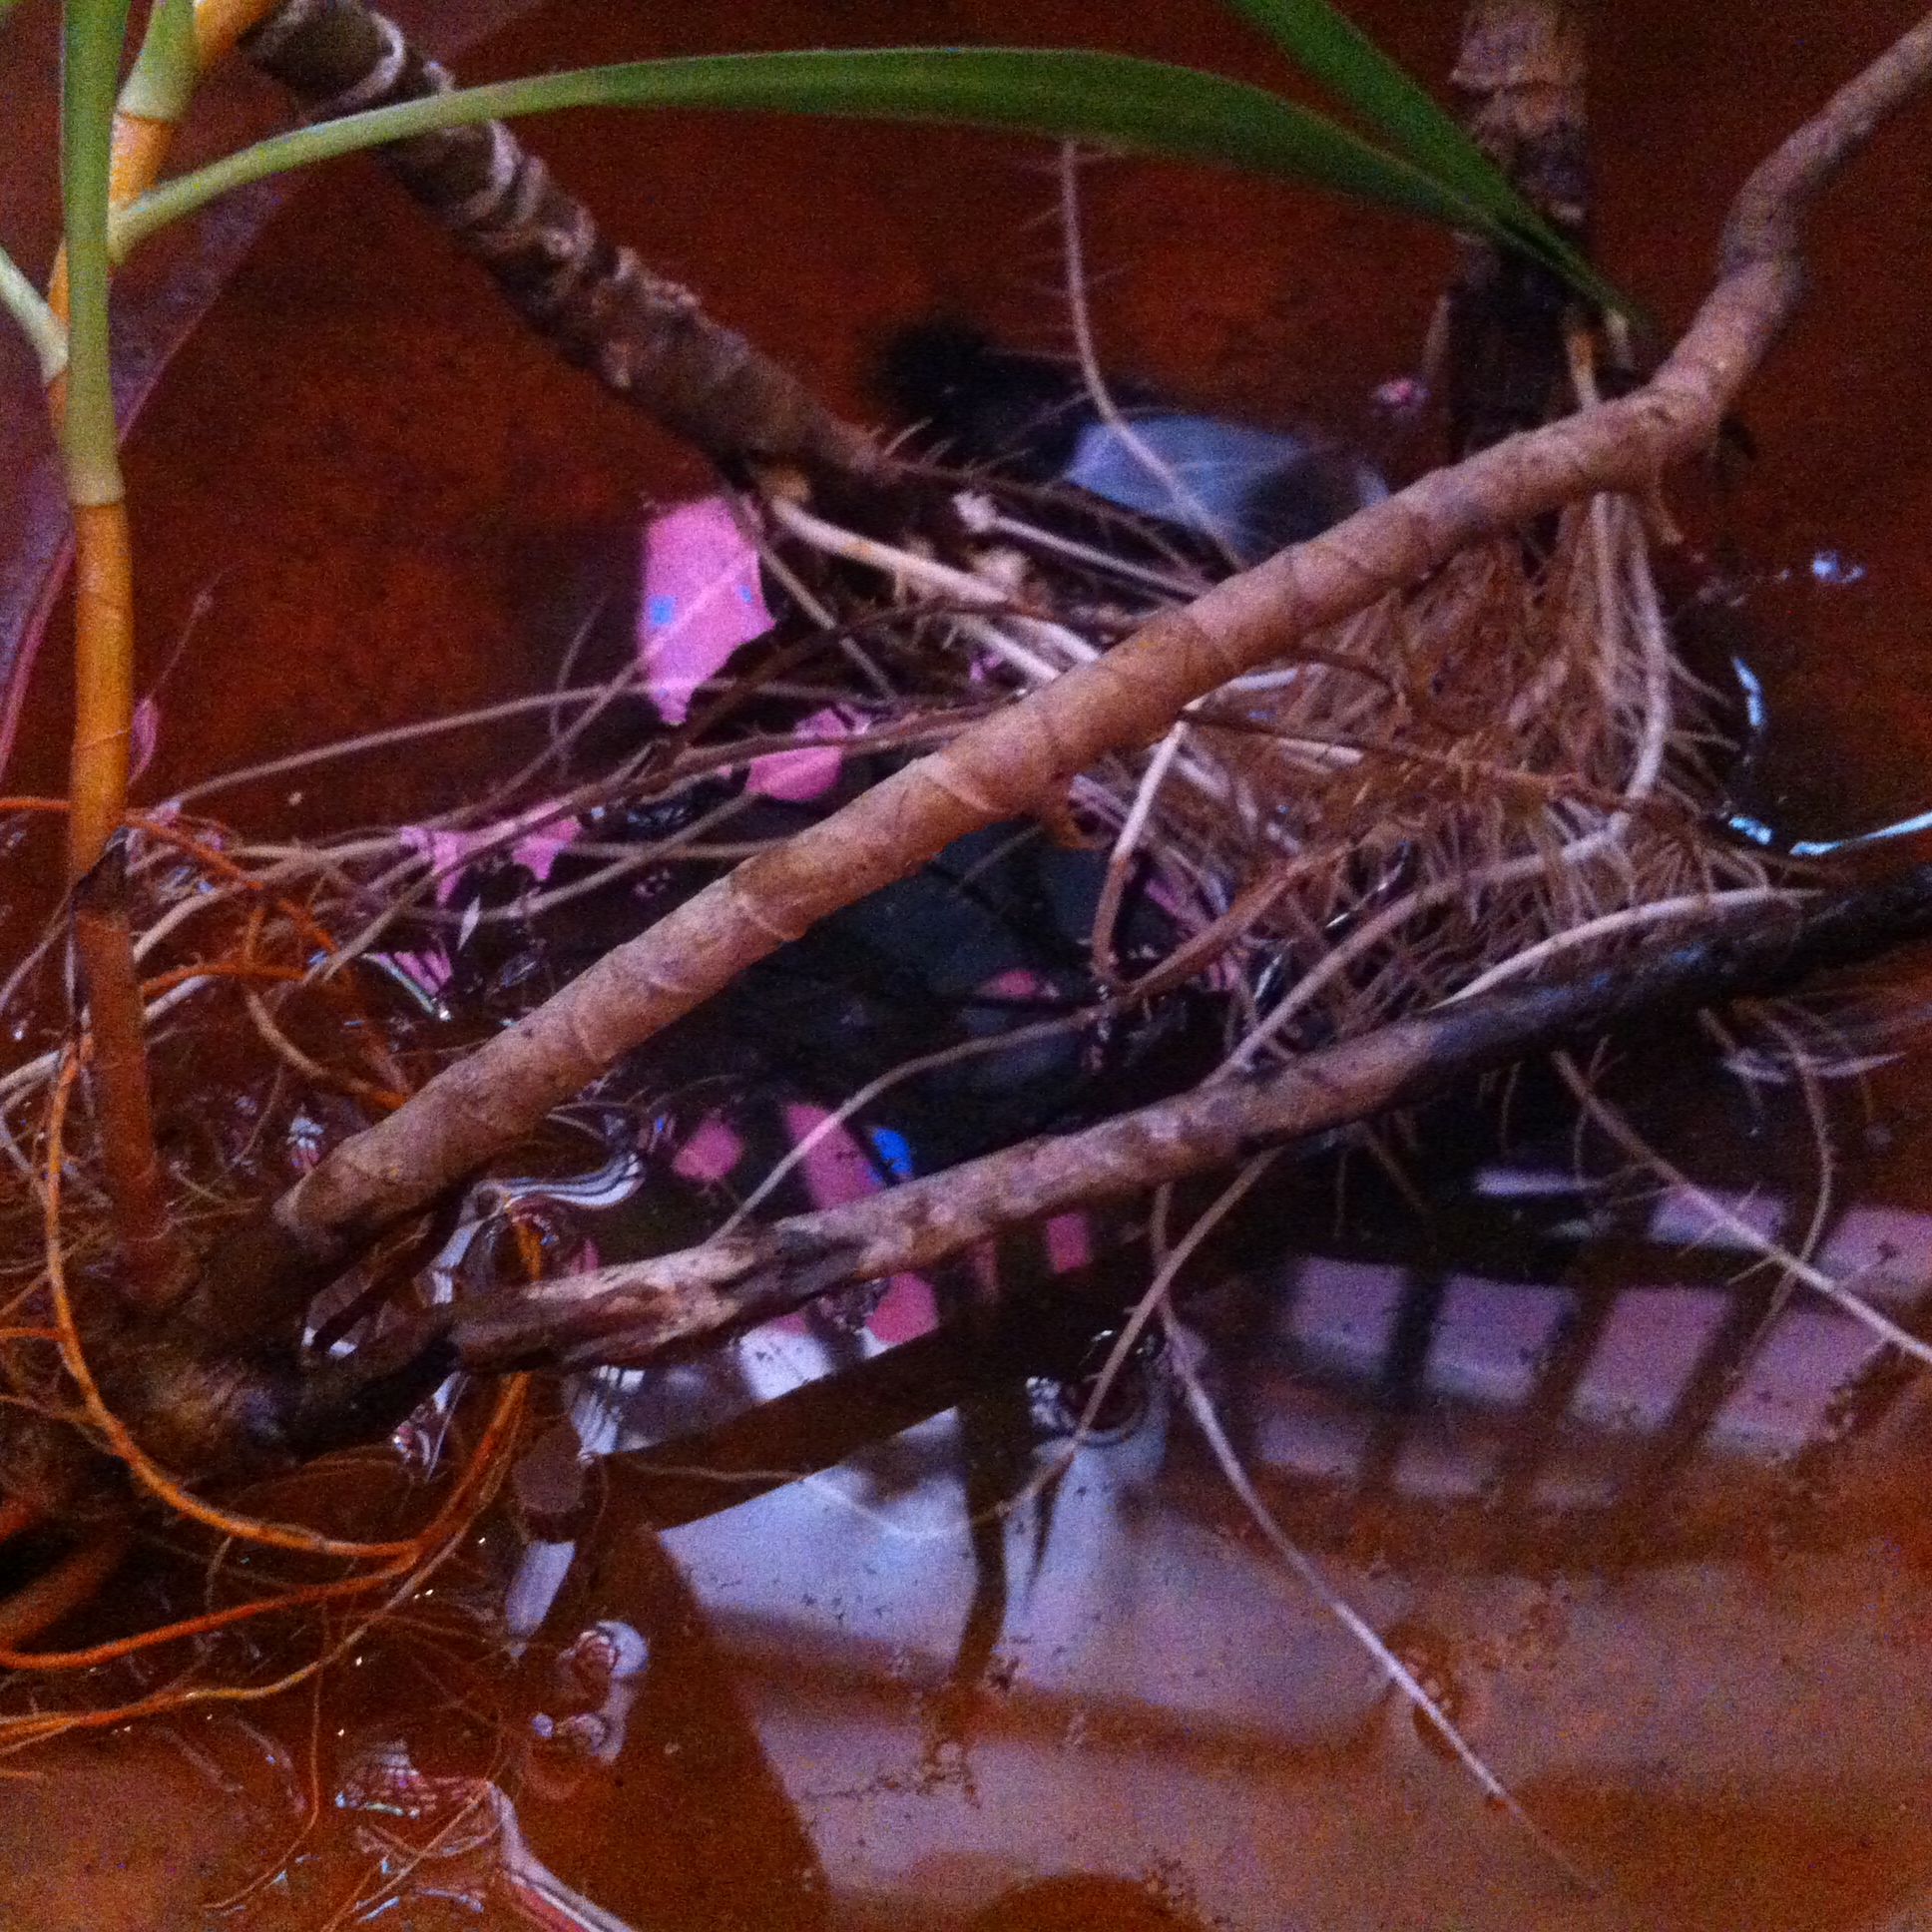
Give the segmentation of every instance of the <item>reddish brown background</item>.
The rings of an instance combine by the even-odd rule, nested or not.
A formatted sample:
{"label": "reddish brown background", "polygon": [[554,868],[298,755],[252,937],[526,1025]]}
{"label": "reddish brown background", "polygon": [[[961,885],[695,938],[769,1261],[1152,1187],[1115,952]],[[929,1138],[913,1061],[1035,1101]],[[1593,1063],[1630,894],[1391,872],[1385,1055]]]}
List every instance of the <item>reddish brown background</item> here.
{"label": "reddish brown background", "polygon": [[[151,794],[243,757],[493,697],[540,677],[624,546],[644,500],[700,487],[699,466],[517,332],[476,270],[457,259],[370,163],[350,161],[305,182],[242,263],[214,319],[176,356],[131,442],[146,684],[167,660],[198,591],[215,600],[192,662],[172,678]],[[1728,515],[1756,559],[1795,566],[1826,546],[1866,566],[1862,584],[1824,593],[1798,580],[1765,616],[1759,651],[1778,715],[1802,722],[1778,774],[1796,816],[1833,831],[1919,806],[1932,720],[1917,698],[1932,571],[1922,541],[1932,497],[1922,366],[1923,185],[1932,156],[1932,111],[1919,110],[1828,198],[1815,227],[1816,287],[1805,316],[1747,400],[1762,459]],[[1020,142],[916,130],[713,116],[575,113],[531,127],[533,139],[614,230],[861,416],[867,356],[893,322],[943,305],[1037,347],[1063,343],[1048,152]],[[1120,162],[1092,176],[1090,219],[1102,337],[1110,362],[1217,406],[1355,424],[1368,388],[1410,364],[1448,255],[1440,237],[1320,198],[1196,168]],[[1602,14],[1594,79],[1602,260],[1675,327],[1702,289],[1726,199],[1766,148],[1914,14],[1906,4],[1787,4],[1749,14],[1637,0]],[[529,10],[420,4],[415,24],[444,46],[521,11],[461,64],[468,78],[654,53],[902,40],[1095,44],[1195,62],[1276,85],[1288,77],[1254,34],[1203,0],[1146,8],[1023,0],[811,0],[648,10],[571,0]],[[127,280],[123,336],[151,367],[232,261],[261,210],[247,209],[173,240]],[[1447,71],[1459,9],[1374,2],[1356,17],[1420,75]],[[7,28],[9,127],[31,129],[45,113],[53,71],[48,7],[24,7]],[[32,603],[48,542],[44,478],[16,458],[0,481],[19,556],[0,613]],[[14,143],[0,227],[30,264],[52,243],[49,165]],[[358,808],[413,812],[467,784],[492,747],[483,737],[436,763],[406,760]],[[267,125],[277,110],[267,85],[233,71],[211,81],[196,146]],[[63,729],[53,651],[11,781],[56,786]],[[16,354],[9,447],[46,449]],[[333,815],[311,791],[293,822]]]}

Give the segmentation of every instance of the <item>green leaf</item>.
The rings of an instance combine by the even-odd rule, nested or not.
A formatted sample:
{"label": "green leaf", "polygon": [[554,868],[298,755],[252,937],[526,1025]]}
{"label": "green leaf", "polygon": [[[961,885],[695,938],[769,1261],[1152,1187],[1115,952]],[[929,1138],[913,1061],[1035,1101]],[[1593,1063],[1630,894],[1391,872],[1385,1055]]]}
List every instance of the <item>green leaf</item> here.
{"label": "green leaf", "polygon": [[194,0],[156,0],[137,60],[123,88],[117,107],[124,113],[166,123],[178,123],[185,114],[198,77]]}
{"label": "green leaf", "polygon": [[1229,8],[1250,21],[1298,66],[1328,89],[1399,150],[1438,179],[1455,185],[1466,198],[1499,212],[1513,211],[1534,222],[1535,216],[1453,117],[1326,0],[1223,0]]}
{"label": "green leaf", "polygon": [[1542,260],[1572,285],[1601,305],[1637,317],[1635,306],[1593,269],[1584,257],[1531,209],[1453,117],[1327,0],[1223,0],[1265,34],[1277,47],[1429,176],[1488,213],[1519,246]]}
{"label": "green leaf", "polygon": [[1032,49],[885,49],[808,51],[644,61],[505,82],[368,112],[278,136],[151,192],[116,218],[116,253],[224,192],[292,168],[440,128],[563,108],[614,105],[769,111],[978,126],[1258,171],[1363,199],[1506,243],[1515,236],[1496,216],[1402,157],[1389,155],[1326,119],[1252,86],[1203,72],[1114,54]]}
{"label": "green leaf", "polygon": [[69,285],[69,366],[62,438],[70,500],[77,504],[113,503],[123,496],[110,377],[108,310],[108,221],[112,116],[129,0],[68,0],[63,25],[61,165]]}

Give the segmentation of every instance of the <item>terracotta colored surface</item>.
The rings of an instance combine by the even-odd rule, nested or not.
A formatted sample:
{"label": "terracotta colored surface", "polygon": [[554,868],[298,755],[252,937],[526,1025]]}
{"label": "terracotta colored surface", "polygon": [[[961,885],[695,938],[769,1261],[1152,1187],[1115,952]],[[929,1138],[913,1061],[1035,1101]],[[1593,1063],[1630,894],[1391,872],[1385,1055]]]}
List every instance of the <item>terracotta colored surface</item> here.
{"label": "terracotta colored surface", "polygon": [[[169,232],[128,265],[118,280],[115,321],[116,394],[124,422],[140,408],[172,352],[200,318],[268,216],[286,198],[287,185],[271,182],[233,197],[201,222]],[[50,575],[63,567],[63,493],[34,364],[22,338],[10,327],[0,332],[0,432],[12,456],[0,478],[0,528],[10,531],[7,578],[0,585],[0,666],[10,666],[54,588]],[[60,233],[55,126],[59,81],[58,9],[47,0],[31,0],[9,12],[0,40],[0,85],[8,111],[9,151],[0,178],[0,242],[23,268],[43,280]],[[181,131],[174,152],[176,167],[191,168],[276,128],[284,111],[275,91],[237,60],[203,81],[192,122]],[[405,0],[391,11],[434,50],[454,53],[530,0],[483,0],[456,8],[434,0]]]}
{"label": "terracotta colored surface", "polygon": [[[510,689],[579,617],[586,585],[559,585],[566,556],[597,555],[644,495],[689,489],[697,471],[580,378],[550,368],[368,164],[345,164],[309,187],[236,279],[225,317],[190,348],[133,451],[147,663],[159,670],[197,592],[219,581],[197,701],[172,713],[153,786],[232,762],[253,731],[277,747]],[[938,305],[968,311],[1019,343],[1063,344],[1047,157],[1021,144],[962,135],[683,116],[570,115],[544,128],[544,150],[618,232],[861,415],[866,352],[893,321]],[[1820,211],[1812,307],[1747,405],[1762,457],[1729,513],[1755,563],[1801,574],[1764,604],[1762,657],[1773,708],[1864,748],[1859,761],[1783,759],[1774,784],[1810,831],[1910,810],[1929,728],[1911,696],[1928,567],[1919,541],[1932,491],[1918,370],[1914,201],[1927,141],[1921,120],[1894,132]],[[1386,219],[1209,171],[1117,162],[1091,174],[1089,222],[1102,341],[1115,364],[1219,405],[1361,425],[1366,390],[1412,361],[1447,245]],[[1602,255],[1670,324],[1687,313],[1705,276],[1725,199],[1772,139],[1911,13],[1901,6],[1788,7],[1745,48],[1719,15],[1653,5],[1615,10],[1597,66]],[[961,0],[950,6],[780,6],[649,19],[619,8],[551,7],[465,64],[477,79],[580,58],[900,37],[1107,44],[1279,80],[1268,50],[1204,5],[1139,15]],[[1444,71],[1450,23],[1387,6],[1362,16],[1419,73]],[[245,76],[216,89],[218,125],[260,124],[262,90]],[[1864,563],[1861,584],[1821,590],[1800,573],[1821,548]],[[29,261],[45,246],[45,183],[35,183],[37,219],[15,212]],[[275,556],[238,559],[237,535],[264,528],[273,504]],[[46,91],[46,61],[23,84]]]}
{"label": "terracotta colored surface", "polygon": [[[1460,1688],[1472,1736],[1608,1885],[1596,1900],[1573,1894],[1387,1701],[1351,1647],[1271,1568],[1198,1449],[1141,1439],[1069,1484],[1043,1569],[1011,1540],[1012,1624],[982,1683],[961,1692],[946,1674],[976,1597],[969,1541],[895,1511],[952,1452],[904,1452],[838,1498],[810,1483],[655,1540],[619,1495],[560,1615],[635,1617],[662,1655],[616,1765],[526,1789],[524,1828],[560,1878],[641,1927],[1142,1925],[1775,1929],[1884,1926],[1932,1868],[1922,1802],[1932,1743],[1920,1704],[1932,1579],[1921,1504],[1929,1425],[1921,1403],[1796,1474],[1696,1461],[1675,1492],[1670,1534],[1611,1567],[1557,1526],[1504,1561],[1458,1532],[1453,1482],[1497,1447],[1481,1427],[1389,1425],[1360,1386],[1333,1394],[1254,1369],[1257,1441],[1381,1444],[1409,1488],[1297,1487],[1295,1527],[1378,1622],[1405,1621]],[[148,685],[205,589],[212,609],[167,686],[151,796],[228,764],[540,685],[599,596],[621,597],[639,502],[692,489],[697,466],[524,340],[372,167],[347,164],[315,182],[270,227],[162,383],[131,448]],[[1922,378],[1924,201],[1932,109],[1920,109],[1823,205],[1812,307],[1746,404],[1760,458],[1730,494],[1689,479],[1700,535],[1730,538],[1756,588],[1739,635],[1765,679],[1775,728],[1762,783],[1801,831],[1846,832],[1926,804],[1932,440]],[[622,235],[861,415],[868,352],[897,319],[952,306],[1033,347],[1062,344],[1045,157],[1018,144],[904,131],[581,114],[544,129],[542,149]],[[1089,177],[1099,327],[1111,363],[1216,405],[1360,425],[1369,388],[1410,366],[1448,249],[1394,223],[1205,172],[1112,163]],[[1915,10],[1793,1],[1767,20],[1641,0],[1604,13],[1598,92],[1603,260],[1674,326],[1702,288],[1725,200],[1767,146]],[[1204,5],[799,4],[652,12],[577,1],[549,7],[481,48],[467,76],[668,50],[890,39],[1088,41],[1277,77],[1266,51]],[[311,1794],[302,1768],[272,1826],[192,1758],[85,1753],[48,1766],[101,1833],[71,1837],[33,1896],[40,1924],[181,1923],[190,1887],[153,1826],[233,1860],[237,1886],[283,1854]],[[321,1802],[359,1724],[407,1727],[423,1767],[482,1777],[530,1754],[524,1725],[548,1688],[397,1641],[326,1706],[268,1713],[291,1764],[317,1742],[319,1835],[349,1886],[370,1856]],[[505,750],[496,734],[321,787],[236,798],[250,825],[295,827],[417,813],[472,788]],[[1901,1090],[1885,1116],[1896,1138],[1852,1177],[1855,1199],[1922,1203],[1925,1139]],[[1379,2],[1356,13],[1419,73],[1445,70],[1455,12]],[[57,785],[64,737],[57,650],[48,652],[13,781]],[[1746,1184],[1773,1164],[1736,1107],[1696,1096],[1682,1111]],[[48,1813],[0,1789],[0,1848],[32,1860]],[[462,1699],[503,1693],[503,1738],[463,1729]],[[1863,569],[1857,582],[1820,584],[1809,565],[1825,551]],[[94,1868],[119,1859],[136,1903],[110,1902]],[[472,1589],[499,1588],[515,1553],[489,1556]],[[1583,1452],[1559,1474],[1583,1487],[1603,1471]],[[265,108],[238,81],[238,122]]]}

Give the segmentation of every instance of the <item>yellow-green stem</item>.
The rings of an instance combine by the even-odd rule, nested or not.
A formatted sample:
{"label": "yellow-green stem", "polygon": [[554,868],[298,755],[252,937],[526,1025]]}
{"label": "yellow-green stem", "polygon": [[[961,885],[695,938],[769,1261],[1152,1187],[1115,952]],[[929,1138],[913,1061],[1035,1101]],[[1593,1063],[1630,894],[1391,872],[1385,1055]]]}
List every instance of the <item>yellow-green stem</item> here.
{"label": "yellow-green stem", "polygon": [[76,506],[76,705],[70,780],[69,879],[77,881],[98,861],[125,810],[133,701],[133,618],[131,562],[125,502]]}
{"label": "yellow-green stem", "polygon": [[116,438],[110,372],[108,313],[108,232],[112,124],[116,84],[129,0],[67,0],[63,40],[61,157],[69,327],[69,365],[60,427],[70,501],[79,506],[118,501],[123,493]]}
{"label": "yellow-green stem", "polygon": [[63,105],[63,170],[67,240],[55,263],[49,290],[49,309],[87,339],[73,354],[73,372],[49,382],[50,406],[67,458],[76,529],[76,719],[71,767],[70,880],[78,880],[96,863],[125,809],[133,705],[133,615],[129,532],[116,443],[107,363],[107,210],[135,201],[157,178],[197,70],[215,60],[274,3],[270,0],[161,0],[151,13],[147,39],[118,106],[110,105],[127,0],[104,5],[76,5],[67,45]]}
{"label": "yellow-green stem", "polygon": [[[135,1311],[159,1314],[179,1300],[190,1284],[184,1250],[170,1227],[145,1063],[143,1002],[132,947],[124,865],[111,841],[125,810],[132,725],[134,645],[131,550],[112,393],[109,338],[107,227],[111,195],[134,193],[158,168],[166,126],[133,117],[118,124],[113,107],[129,0],[68,0],[64,22],[61,138],[65,246],[49,295],[68,315],[69,363],[48,393],[63,450],[76,539],[76,704],[70,779],[69,872],[74,888],[74,947],[92,1047],[91,1081],[101,1161],[124,1264],[123,1299]],[[192,50],[180,0],[166,0],[156,15],[158,58],[148,63],[150,83],[177,87]]]}

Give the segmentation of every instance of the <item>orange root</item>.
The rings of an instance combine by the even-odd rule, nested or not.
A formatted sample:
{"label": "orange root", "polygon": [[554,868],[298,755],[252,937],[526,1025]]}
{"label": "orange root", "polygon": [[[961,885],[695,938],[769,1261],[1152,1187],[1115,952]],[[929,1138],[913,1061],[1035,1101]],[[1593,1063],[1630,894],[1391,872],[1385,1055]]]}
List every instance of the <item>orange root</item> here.
{"label": "orange root", "polygon": [[[86,1360],[66,1289],[59,1237],[63,1130],[79,1059],[71,1052],[63,1060],[49,1104],[43,1177],[48,1236],[49,1287],[64,1365],[80,1394],[88,1419],[146,1492],[202,1525],[249,1545],[377,1565],[362,1575],[301,1587],[80,1651],[38,1654],[14,1649],[29,1609],[49,1601],[62,1606],[31,1626],[37,1630],[80,1602],[112,1571],[104,1550],[90,1544],[28,1590],[37,1594],[15,1619],[13,1607],[29,1594],[0,1605],[0,1668],[43,1670],[82,1669],[263,1615],[326,1603],[406,1581],[412,1573],[440,1560],[494,1492],[502,1477],[523,1412],[529,1377],[516,1375],[506,1382],[473,1452],[432,1519],[412,1537],[380,1543],[333,1538],[300,1525],[268,1522],[220,1509],[185,1490],[150,1458],[103,1399]],[[80,1561],[91,1551],[98,1573]]]}
{"label": "orange root", "polygon": [[42,1576],[0,1601],[0,1662],[11,1661],[11,1647],[51,1626],[93,1598],[123,1561],[133,1537],[126,1521],[107,1524]]}

